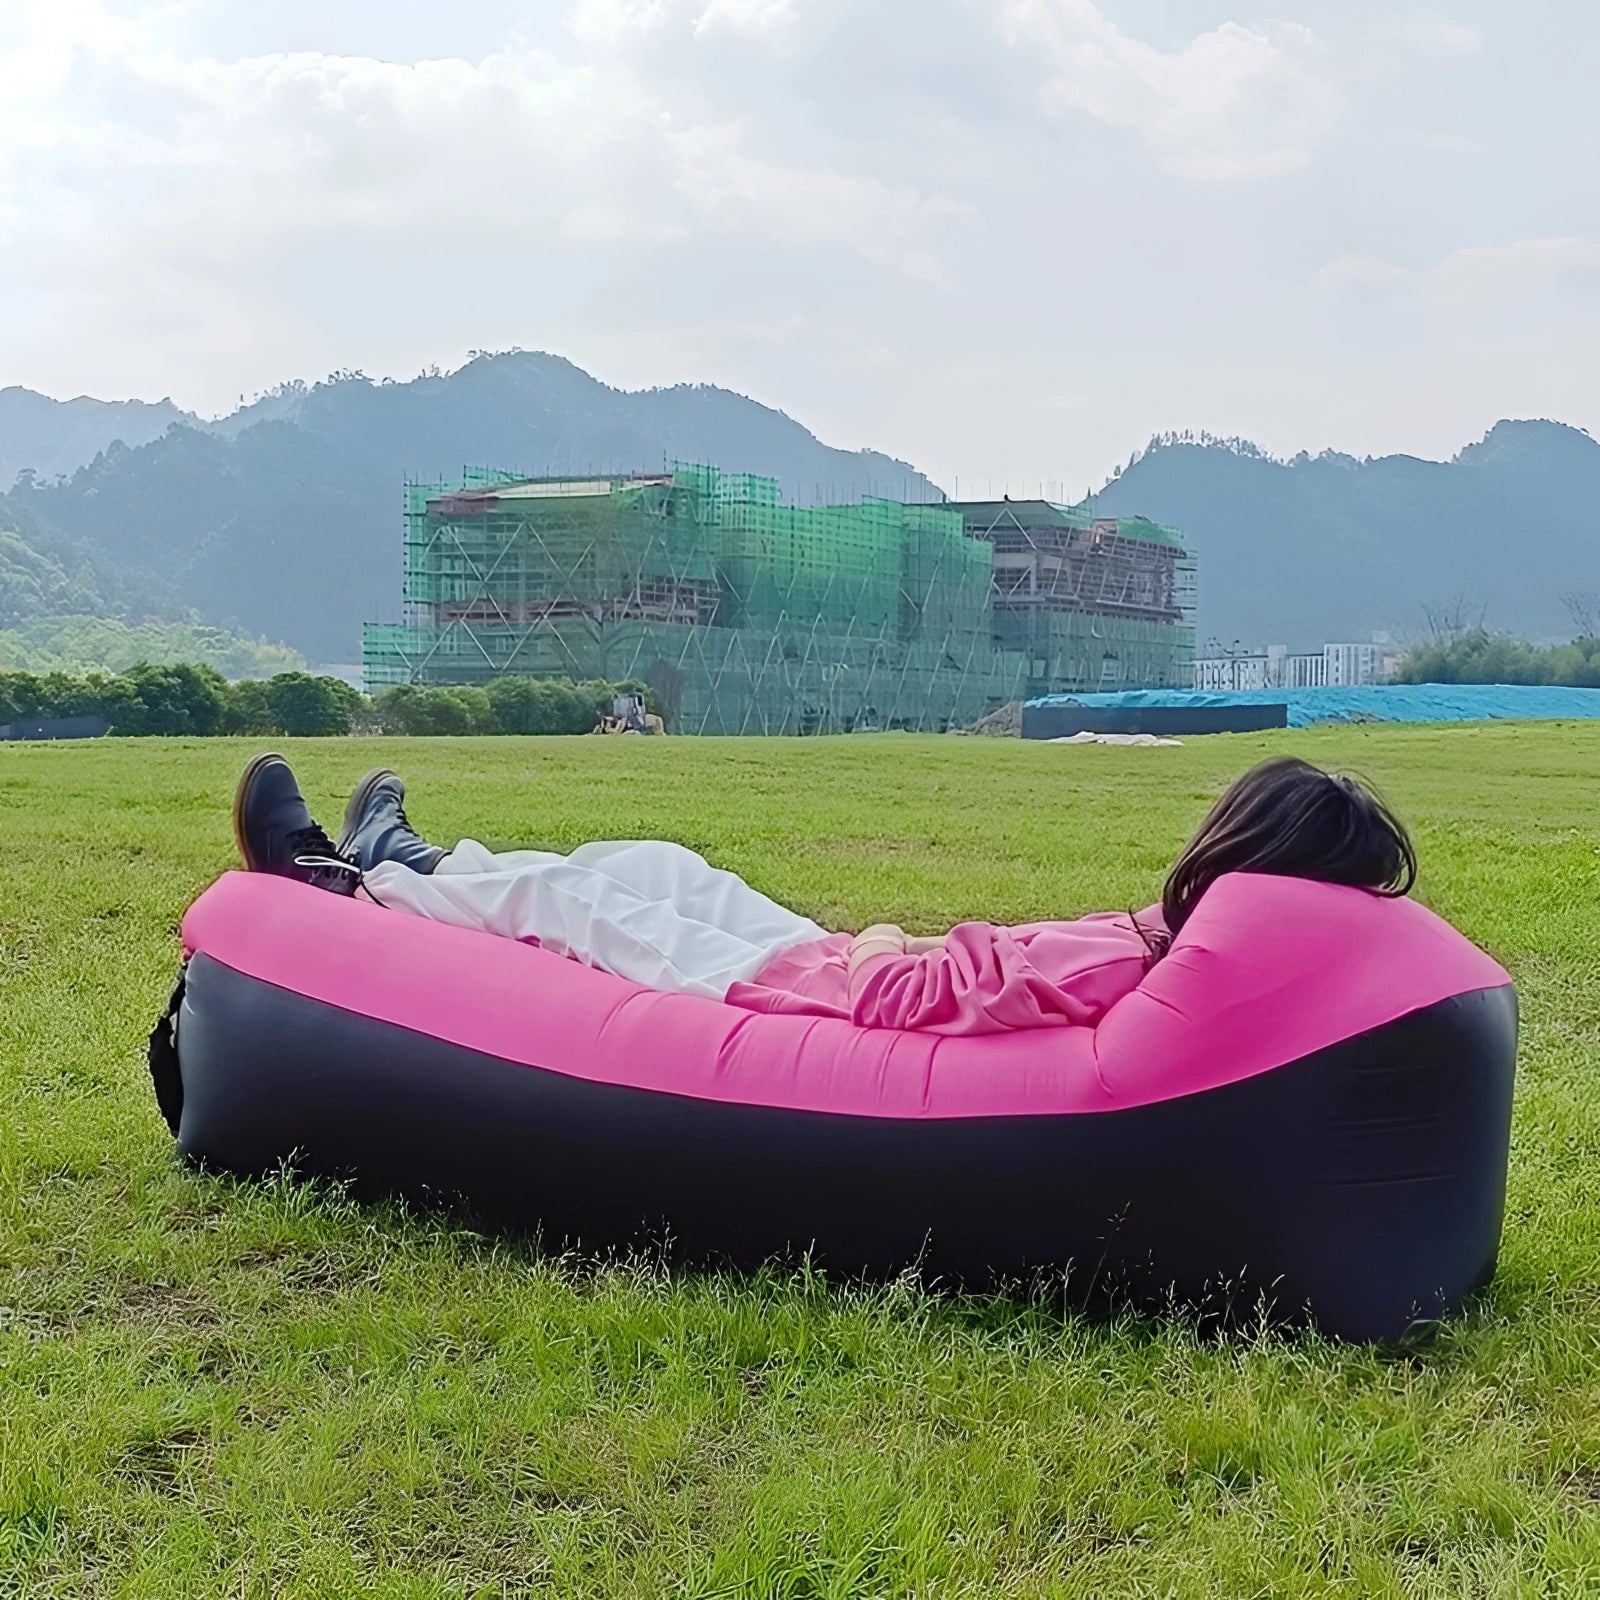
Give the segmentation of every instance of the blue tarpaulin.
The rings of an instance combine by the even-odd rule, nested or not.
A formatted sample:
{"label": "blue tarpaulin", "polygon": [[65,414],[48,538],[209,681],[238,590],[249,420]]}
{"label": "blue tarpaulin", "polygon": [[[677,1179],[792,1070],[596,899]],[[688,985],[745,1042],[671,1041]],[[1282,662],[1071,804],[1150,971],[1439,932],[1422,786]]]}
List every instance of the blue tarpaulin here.
{"label": "blue tarpaulin", "polygon": [[1045,696],[1028,702],[1029,706],[1076,705],[1097,708],[1210,707],[1259,704],[1286,705],[1289,727],[1360,721],[1439,722],[1502,719],[1600,719],[1600,690],[1546,686],[1473,685],[1384,685],[1228,692],[1220,691],[1149,690]]}

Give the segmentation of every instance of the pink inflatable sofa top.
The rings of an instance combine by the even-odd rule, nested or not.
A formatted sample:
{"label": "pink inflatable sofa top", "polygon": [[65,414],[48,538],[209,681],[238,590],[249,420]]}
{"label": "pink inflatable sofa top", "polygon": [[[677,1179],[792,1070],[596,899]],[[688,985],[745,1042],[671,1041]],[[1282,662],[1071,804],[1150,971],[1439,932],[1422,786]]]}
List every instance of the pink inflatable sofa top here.
{"label": "pink inflatable sofa top", "polygon": [[1346,888],[1260,875],[1232,874],[1211,887],[1166,958],[1097,1025],[961,1038],[858,1028],[839,1020],[758,1014],[696,997],[660,994],[528,945],[429,921],[268,875],[231,872],[219,879],[192,905],[182,925],[185,948],[252,978],[343,1010],[529,1067],[670,1094],[813,1112],[892,1118],[958,1118],[1104,1112],[1174,1098],[1255,1076],[1454,996],[1511,982],[1498,964],[1422,905]]}

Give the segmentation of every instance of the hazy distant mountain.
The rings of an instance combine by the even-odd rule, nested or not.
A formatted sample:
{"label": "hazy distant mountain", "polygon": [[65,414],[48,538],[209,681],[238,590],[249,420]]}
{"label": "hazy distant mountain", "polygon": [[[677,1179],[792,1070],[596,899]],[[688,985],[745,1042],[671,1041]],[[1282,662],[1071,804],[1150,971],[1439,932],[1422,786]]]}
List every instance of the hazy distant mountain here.
{"label": "hazy distant mountain", "polygon": [[607,386],[564,358],[545,353],[517,352],[479,357],[453,373],[379,384],[351,374],[315,386],[287,385],[211,426],[232,438],[260,421],[283,421],[340,441],[345,448],[372,459],[398,460],[411,476],[446,476],[467,463],[549,474],[659,469],[672,458],[776,477],[799,501],[812,502],[871,493],[914,500],[939,499],[939,490],[909,464],[872,451],[849,452],[827,446],[787,415],[723,388],[697,384],[628,392]]}
{"label": "hazy distant mountain", "polygon": [[382,385],[349,374],[313,387],[289,385],[216,424],[176,426],[138,449],[114,444],[63,483],[22,482],[8,496],[13,512],[71,544],[110,584],[171,608],[192,608],[211,622],[281,639],[320,661],[358,660],[361,621],[397,617],[399,608],[402,483],[406,477],[442,477],[474,464],[545,473],[657,469],[674,457],[774,476],[799,500],[850,499],[866,492],[913,499],[938,498],[937,488],[907,464],[879,454],[832,449],[784,414],[725,390],[693,385],[632,393],[609,388],[557,356],[520,353],[477,358],[456,373]]}
{"label": "hazy distant mountain", "polygon": [[1239,441],[1158,439],[1096,498],[1102,511],[1145,515],[1183,528],[1199,555],[1200,639],[1307,646],[1337,639],[1363,639],[1379,628],[1415,637],[1428,607],[1453,608],[1459,599],[1473,618],[1486,606],[1489,626],[1535,637],[1572,634],[1561,594],[1600,588],[1600,444],[1578,429],[1550,421],[1503,421],[1447,463],[1397,456],[1361,460],[1333,452],[1278,461]]}
{"label": "hazy distant mountain", "polygon": [[14,385],[0,390],[0,491],[10,486],[18,473],[28,468],[47,478],[71,472],[84,465],[115,440],[134,447],[159,437],[173,421],[199,422],[166,399],[153,403],[135,400],[110,402],[84,397],[60,401]]}
{"label": "hazy distant mountain", "polygon": [[[776,476],[799,501],[855,498],[863,493],[928,500],[940,493],[922,473],[883,455],[830,449],[788,416],[726,390],[693,385],[631,393],[611,388],[554,355],[515,353],[477,358],[455,373],[388,384],[345,373],[316,386],[287,385],[217,422],[201,423],[170,406],[48,401],[20,390],[0,391],[0,460],[31,448],[37,476],[0,497],[0,543],[0,615],[23,621],[30,613],[182,616],[289,643],[316,661],[356,660],[362,621],[399,615],[402,481],[451,475],[467,463],[546,473],[655,469],[676,458]],[[1200,558],[1200,638],[1306,646],[1388,630],[1401,637],[1418,633],[1425,608],[1488,607],[1489,625],[1538,637],[1571,633],[1562,594],[1600,588],[1600,443],[1558,422],[1503,422],[1447,463],[1397,456],[1363,460],[1332,453],[1275,461],[1247,443],[1186,436],[1157,440],[1097,497],[1104,512],[1147,515],[1185,530]],[[50,464],[89,447],[91,425],[123,431],[64,481],[49,482]]]}

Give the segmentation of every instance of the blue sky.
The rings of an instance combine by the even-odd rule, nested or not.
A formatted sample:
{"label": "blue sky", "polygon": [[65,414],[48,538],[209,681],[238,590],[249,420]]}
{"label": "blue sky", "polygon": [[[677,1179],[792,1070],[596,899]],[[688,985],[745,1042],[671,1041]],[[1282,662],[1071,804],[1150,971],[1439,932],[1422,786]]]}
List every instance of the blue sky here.
{"label": "blue sky", "polygon": [[0,380],[65,395],[161,397],[212,413],[279,380],[350,368],[403,378],[483,348],[551,348],[617,385],[716,381],[790,412],[831,443],[891,450],[950,484],[1090,487],[1156,430],[1191,428],[1249,436],[1270,449],[1447,454],[1503,416],[1547,415],[1599,428],[1600,318],[1600,6],[1564,0],[1417,8],[1355,0],[1281,4],[1267,14],[1192,0],[583,0],[560,4],[340,0],[9,0],[0,23]]}

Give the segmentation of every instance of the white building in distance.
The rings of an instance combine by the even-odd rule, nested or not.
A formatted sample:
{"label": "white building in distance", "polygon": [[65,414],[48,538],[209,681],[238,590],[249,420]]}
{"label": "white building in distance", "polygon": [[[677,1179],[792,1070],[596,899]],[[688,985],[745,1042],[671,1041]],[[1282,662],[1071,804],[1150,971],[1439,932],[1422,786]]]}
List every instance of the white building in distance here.
{"label": "white building in distance", "polygon": [[1212,650],[1196,657],[1194,687],[1198,690],[1229,692],[1376,684],[1391,681],[1399,664],[1400,654],[1387,635],[1377,635],[1368,643],[1326,643],[1320,651],[1291,653],[1285,645],[1270,645],[1257,649]]}

